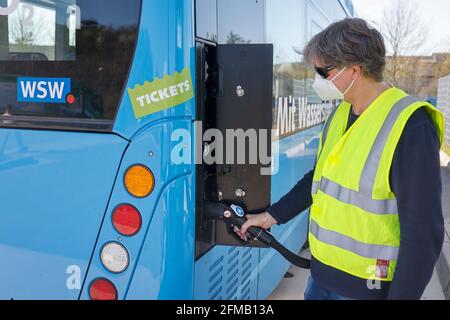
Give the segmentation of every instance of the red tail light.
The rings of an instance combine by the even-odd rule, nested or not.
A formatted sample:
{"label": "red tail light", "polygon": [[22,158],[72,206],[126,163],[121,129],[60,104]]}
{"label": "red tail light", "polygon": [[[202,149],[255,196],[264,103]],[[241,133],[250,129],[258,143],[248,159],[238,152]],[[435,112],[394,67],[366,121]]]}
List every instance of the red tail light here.
{"label": "red tail light", "polygon": [[112,221],[115,228],[120,234],[127,236],[132,236],[138,233],[141,227],[142,223],[142,219],[140,214],[138,210],[133,206],[128,204],[124,204],[117,207],[114,211],[112,217]]}
{"label": "red tail light", "polygon": [[117,300],[118,296],[117,295],[117,291],[115,287],[112,282],[108,281],[110,280],[100,278],[93,281],[90,287],[89,292],[89,293],[91,300]]}

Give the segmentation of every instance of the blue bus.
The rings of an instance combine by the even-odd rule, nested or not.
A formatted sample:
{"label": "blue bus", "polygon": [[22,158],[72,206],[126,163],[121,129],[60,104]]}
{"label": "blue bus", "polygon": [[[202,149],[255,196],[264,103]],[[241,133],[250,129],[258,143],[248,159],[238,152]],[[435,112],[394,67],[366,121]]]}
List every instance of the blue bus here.
{"label": "blue bus", "polygon": [[[311,88],[314,74],[302,64],[302,48],[311,37],[333,21],[354,15],[351,1],[325,0],[0,0],[0,284],[0,299],[55,299],[59,300],[120,299],[266,299],[279,284],[290,264],[275,251],[256,243],[252,245],[239,243],[224,227],[222,222],[208,217],[204,201],[228,201],[242,204],[248,212],[262,211],[289,191],[301,177],[313,167],[322,125],[335,104],[320,101]],[[271,175],[258,175],[259,166],[213,165],[195,161],[174,161],[174,151],[182,145],[180,157],[190,159],[207,154],[212,142],[199,140],[207,129],[243,128],[247,126],[271,129]],[[298,252],[306,242],[308,217],[306,212],[286,225],[273,227],[272,232],[290,251]]]}

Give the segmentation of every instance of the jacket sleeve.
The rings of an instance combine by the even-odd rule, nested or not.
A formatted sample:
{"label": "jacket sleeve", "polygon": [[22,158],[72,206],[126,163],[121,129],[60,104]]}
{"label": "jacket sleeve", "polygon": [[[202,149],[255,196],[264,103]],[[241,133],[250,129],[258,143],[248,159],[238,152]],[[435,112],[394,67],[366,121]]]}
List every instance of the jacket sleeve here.
{"label": "jacket sleeve", "polygon": [[278,224],[284,224],[288,222],[307,209],[312,205],[312,198],[311,191],[314,173],[314,169],[308,173],[284,196],[276,203],[271,206],[267,211],[271,215],[277,220]]}
{"label": "jacket sleeve", "polygon": [[400,243],[399,254],[394,278],[389,290],[388,299],[399,300],[416,300],[420,299],[433,274],[434,268],[442,248],[444,237],[444,225],[441,200],[442,190],[439,154],[440,146],[436,130],[425,110],[421,108],[412,115],[401,137],[394,156],[391,171],[391,184],[392,190],[396,195],[399,213],[400,229]]}

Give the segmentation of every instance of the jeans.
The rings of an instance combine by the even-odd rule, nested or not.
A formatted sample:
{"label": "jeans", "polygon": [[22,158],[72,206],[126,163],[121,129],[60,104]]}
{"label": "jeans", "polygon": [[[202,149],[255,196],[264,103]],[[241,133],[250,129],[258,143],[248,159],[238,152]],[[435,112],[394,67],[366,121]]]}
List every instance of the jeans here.
{"label": "jeans", "polygon": [[353,300],[353,299],[342,296],[332,292],[322,287],[310,276],[308,280],[308,285],[305,291],[304,296],[305,300]]}

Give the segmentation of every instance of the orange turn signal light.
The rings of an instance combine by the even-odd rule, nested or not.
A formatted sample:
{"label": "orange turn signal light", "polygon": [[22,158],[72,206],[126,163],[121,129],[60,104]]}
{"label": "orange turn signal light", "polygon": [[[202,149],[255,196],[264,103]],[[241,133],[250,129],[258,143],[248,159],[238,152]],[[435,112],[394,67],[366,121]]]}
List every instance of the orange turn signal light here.
{"label": "orange turn signal light", "polygon": [[150,169],[143,165],[134,165],[127,169],[125,174],[124,181],[125,187],[128,192],[132,195],[138,198],[144,198],[148,196],[152,193],[154,189],[155,183],[154,175]]}

